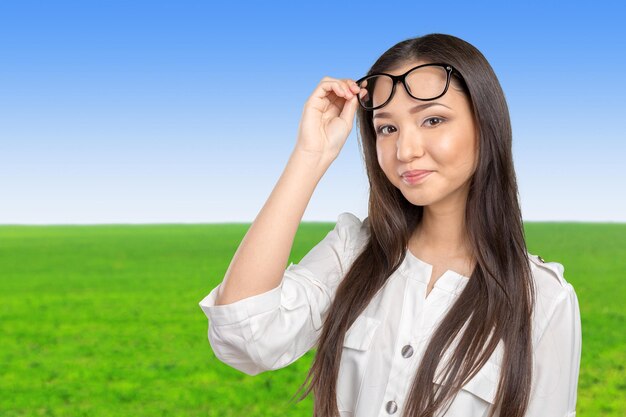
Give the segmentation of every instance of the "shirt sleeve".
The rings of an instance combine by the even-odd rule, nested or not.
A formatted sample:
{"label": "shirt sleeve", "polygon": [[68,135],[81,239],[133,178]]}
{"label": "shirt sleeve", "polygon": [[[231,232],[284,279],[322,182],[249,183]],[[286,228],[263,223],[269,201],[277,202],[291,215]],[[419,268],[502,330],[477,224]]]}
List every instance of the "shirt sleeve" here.
{"label": "shirt sleeve", "polygon": [[255,375],[268,370],[274,370],[285,367],[297,360],[315,345],[336,289],[348,269],[362,223],[353,213],[345,212],[340,214],[334,228],[296,264],[292,263],[286,268],[280,285],[268,291],[225,305],[214,305],[222,282],[198,303],[209,320],[208,335],[209,342],[217,358],[224,363],[249,375]]}
{"label": "shirt sleeve", "polygon": [[553,416],[558,417],[575,417],[576,413],[577,389],[581,355],[582,338],[580,313],[578,301],[575,291],[571,284],[567,283],[555,301],[550,318],[543,334],[537,343],[534,354],[533,383],[527,417]]}

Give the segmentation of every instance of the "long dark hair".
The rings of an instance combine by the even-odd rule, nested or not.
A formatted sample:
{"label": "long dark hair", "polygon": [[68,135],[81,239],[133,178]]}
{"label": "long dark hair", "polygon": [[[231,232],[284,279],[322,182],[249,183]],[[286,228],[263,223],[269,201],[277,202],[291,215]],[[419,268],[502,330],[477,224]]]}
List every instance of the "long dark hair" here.
{"label": "long dark hair", "polygon": [[[499,409],[501,417],[523,417],[528,404],[532,372],[531,319],[535,295],[532,283],[512,156],[512,134],[509,113],[504,94],[494,71],[481,52],[471,44],[455,36],[435,33],[401,41],[386,51],[371,67],[368,74],[388,71],[415,60],[450,63],[462,76],[455,76],[454,83],[469,97],[479,140],[477,168],[471,179],[465,214],[467,233],[476,264],[467,284],[434,333],[426,349],[408,394],[404,416],[430,417],[450,403],[459,390],[486,362],[499,344],[504,345],[499,383],[490,417]],[[314,391],[314,417],[337,416],[336,385],[344,337],[348,329],[403,261],[410,236],[422,220],[423,207],[412,205],[388,179],[380,167],[377,158],[372,112],[358,107],[357,122],[362,150],[370,185],[368,216],[364,223],[369,235],[368,241],[355,259],[338,287],[319,338],[314,362],[301,389],[310,380],[311,384],[299,400]],[[442,374],[447,375],[435,395],[434,375],[445,351],[456,344]]]}

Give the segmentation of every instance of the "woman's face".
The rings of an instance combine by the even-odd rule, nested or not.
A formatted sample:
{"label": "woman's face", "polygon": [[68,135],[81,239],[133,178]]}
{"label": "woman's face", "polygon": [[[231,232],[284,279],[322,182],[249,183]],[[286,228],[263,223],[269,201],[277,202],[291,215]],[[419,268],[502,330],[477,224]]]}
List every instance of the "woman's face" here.
{"label": "woman's face", "polygon": [[[469,100],[464,94],[457,90],[454,77],[445,95],[435,100],[423,101],[411,98],[401,84],[397,84],[393,99],[384,107],[374,110],[373,122],[376,133],[376,147],[379,164],[391,183],[398,188],[410,203],[421,206],[465,204],[469,187],[469,180],[476,169],[478,150],[477,134]],[[402,176],[403,172],[413,170],[424,170],[433,171],[419,180],[411,180]],[[400,75],[417,65],[427,63],[423,61],[412,61],[395,70],[386,72],[395,75]],[[425,106],[420,109],[412,109],[417,105]]]}

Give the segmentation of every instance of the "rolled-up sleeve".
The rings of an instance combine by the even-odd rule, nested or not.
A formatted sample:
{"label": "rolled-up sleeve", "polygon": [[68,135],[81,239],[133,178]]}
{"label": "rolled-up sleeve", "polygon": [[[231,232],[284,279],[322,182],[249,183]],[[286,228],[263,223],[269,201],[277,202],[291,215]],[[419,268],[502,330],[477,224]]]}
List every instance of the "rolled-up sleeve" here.
{"label": "rolled-up sleeve", "polygon": [[209,321],[208,334],[209,342],[217,358],[232,367],[250,375],[255,375],[264,371],[282,368],[296,361],[315,345],[336,289],[346,272],[352,258],[362,223],[353,213],[345,212],[340,214],[334,228],[296,264],[292,263],[286,268],[280,285],[268,291],[225,305],[214,305],[222,282],[198,303]]}
{"label": "rolled-up sleeve", "polygon": [[542,417],[546,416],[563,417],[574,417],[576,413],[577,390],[580,365],[582,338],[580,312],[577,296],[571,284],[567,283],[555,301],[550,318],[542,335],[538,342],[534,352],[533,383],[527,417]]}

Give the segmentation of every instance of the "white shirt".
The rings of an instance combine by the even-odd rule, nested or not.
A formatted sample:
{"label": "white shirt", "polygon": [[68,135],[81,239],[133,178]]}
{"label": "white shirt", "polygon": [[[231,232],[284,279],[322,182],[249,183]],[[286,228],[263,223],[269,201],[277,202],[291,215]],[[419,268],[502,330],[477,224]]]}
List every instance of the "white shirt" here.
{"label": "white shirt", "polygon": [[[352,213],[344,212],[339,215],[335,228],[296,264],[292,263],[286,268],[281,284],[272,290],[226,305],[214,305],[221,282],[199,304],[209,320],[208,338],[217,359],[251,376],[288,366],[315,346],[325,317],[339,283],[367,240],[366,229],[362,221]],[[427,343],[440,320],[468,282],[468,278],[448,269],[436,282],[426,298],[426,290],[433,268],[407,250],[405,260],[347,331],[343,344],[337,387],[337,398],[341,416],[367,417],[401,415],[412,380]],[[559,263],[542,261],[536,255],[528,254],[537,294],[537,303],[533,317],[532,341],[534,366],[530,402],[526,417],[575,417],[582,338],[578,300],[574,289],[563,277],[564,267]],[[484,417],[493,405],[499,377],[503,346],[501,341],[492,356],[475,377],[459,391],[445,417]]]}

